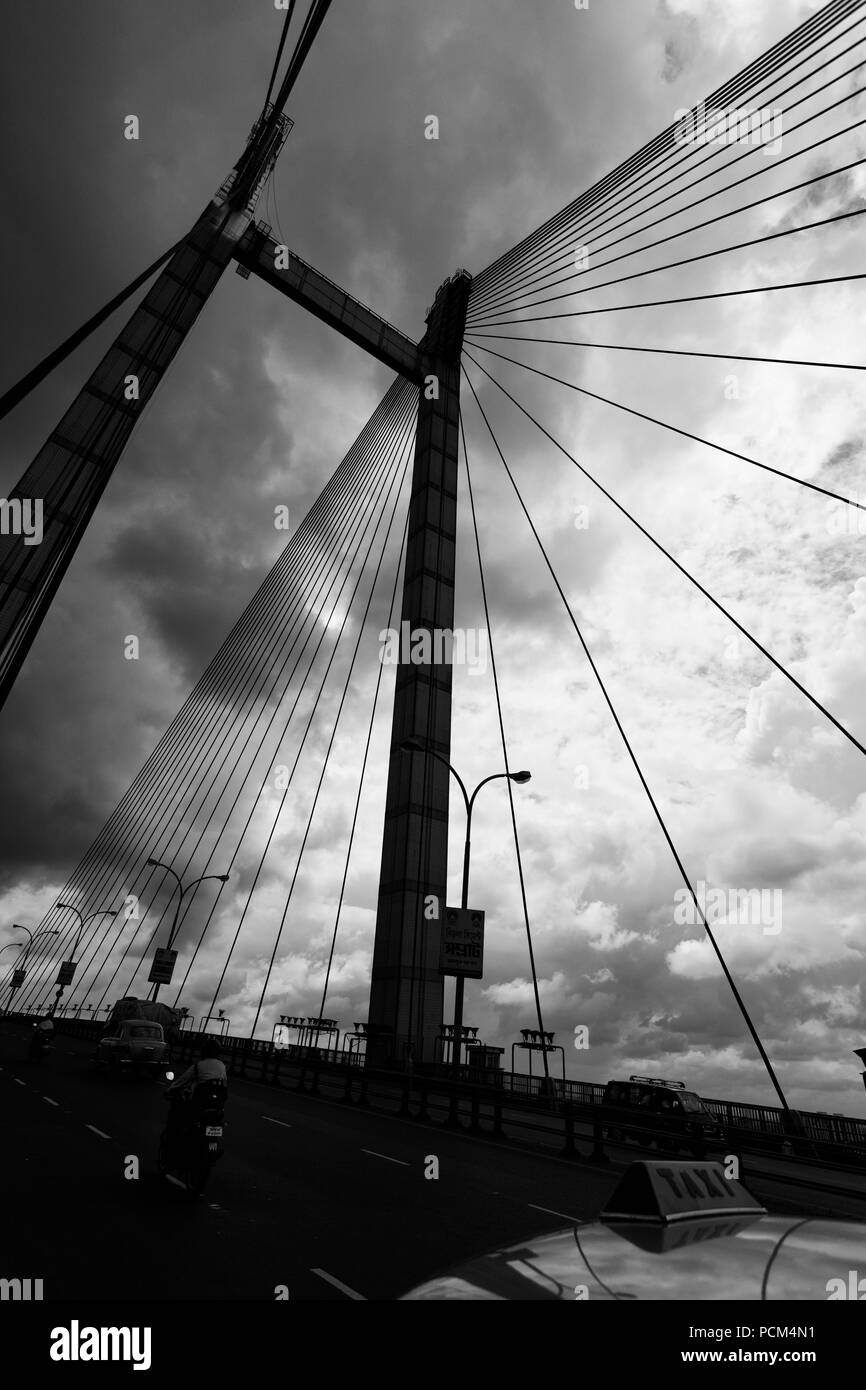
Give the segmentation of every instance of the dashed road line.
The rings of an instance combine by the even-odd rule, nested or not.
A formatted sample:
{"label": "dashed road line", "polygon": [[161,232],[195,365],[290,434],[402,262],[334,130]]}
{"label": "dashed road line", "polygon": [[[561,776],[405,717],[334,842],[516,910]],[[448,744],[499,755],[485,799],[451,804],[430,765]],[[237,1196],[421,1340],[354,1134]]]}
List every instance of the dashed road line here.
{"label": "dashed road line", "polygon": [[360,1150],[370,1155],[378,1157],[390,1162],[404,1166],[410,1166],[408,1162],[391,1157],[377,1152],[365,1149]]}
{"label": "dashed road line", "polygon": [[582,1219],[532,1203],[526,1204],[532,1208],[550,1214],[555,1215],[576,1224],[582,1224]]}
{"label": "dashed road line", "polygon": [[322,1269],[318,1268],[312,1268],[311,1272],[338,1289],[351,1299],[361,1301],[368,1301],[365,1296],[352,1289],[347,1285]]}
{"label": "dashed road line", "polygon": [[43,1099],[48,1103],[56,1107],[59,1107],[60,1103],[47,1096],[43,1096]]}
{"label": "dashed road line", "polygon": [[110,1140],[111,1136],[105,1133],[94,1126],[87,1123],[86,1127],[94,1133],[103,1139]]}
{"label": "dashed road line", "polygon": [[260,1117],[270,1122],[290,1129],[292,1126],[282,1121],[267,1115],[263,1115]]}
{"label": "dashed road line", "polygon": [[170,1174],[164,1174],[167,1181],[185,1191],[186,1191],[186,1185],[181,1181]]}
{"label": "dashed road line", "polygon": [[18,1078],[13,1078],[15,1082],[15,1084],[20,1084],[18,1085],[26,1086],[27,1083],[22,1080]]}

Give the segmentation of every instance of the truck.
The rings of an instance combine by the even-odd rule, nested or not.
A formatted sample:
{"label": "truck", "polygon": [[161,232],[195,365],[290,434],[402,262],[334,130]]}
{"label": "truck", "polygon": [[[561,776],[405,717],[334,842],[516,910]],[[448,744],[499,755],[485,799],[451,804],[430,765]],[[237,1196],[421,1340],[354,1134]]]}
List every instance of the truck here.
{"label": "truck", "polygon": [[128,1020],[139,1020],[161,1024],[165,1039],[169,1046],[176,1042],[179,1036],[182,1016],[180,1010],[159,1002],[140,999],[128,996],[116,1002],[113,1006],[106,1025],[106,1033],[117,1025]]}

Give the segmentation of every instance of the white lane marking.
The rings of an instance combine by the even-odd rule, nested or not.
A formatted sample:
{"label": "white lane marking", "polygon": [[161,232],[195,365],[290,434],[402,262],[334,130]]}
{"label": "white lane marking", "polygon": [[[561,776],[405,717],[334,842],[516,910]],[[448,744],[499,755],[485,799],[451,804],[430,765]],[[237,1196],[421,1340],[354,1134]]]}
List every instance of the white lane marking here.
{"label": "white lane marking", "polygon": [[165,1175],[167,1181],[180,1188],[186,1192],[186,1185],[181,1181],[169,1174]]}
{"label": "white lane marking", "polygon": [[13,1078],[15,1081],[15,1083],[23,1086],[27,1083],[17,1078]]}
{"label": "white lane marking", "polygon": [[112,1137],[105,1133],[94,1126],[87,1124],[86,1127],[87,1128],[100,1137],[104,1139],[108,1140]]}
{"label": "white lane marking", "polygon": [[582,1224],[581,1219],[541,1206],[531,1203],[527,1205],[534,1209],[550,1214],[555,1215],[576,1224]]}
{"label": "white lane marking", "polygon": [[54,1106],[59,1107],[60,1103],[47,1096],[43,1096],[43,1099],[48,1103]]}
{"label": "white lane marking", "polygon": [[372,1156],[379,1157],[387,1161],[404,1166],[410,1166],[408,1162],[401,1160],[373,1151],[365,1149],[360,1150]]}
{"label": "white lane marking", "polygon": [[346,1296],[354,1300],[363,1301],[367,1301],[365,1296],[355,1291],[338,1279],[319,1268],[312,1268],[311,1272],[346,1294]]}
{"label": "white lane marking", "polygon": [[291,1128],[292,1126],[282,1121],[278,1120],[273,1117],[267,1115],[263,1115],[260,1117],[272,1123],[274,1123],[287,1128]]}

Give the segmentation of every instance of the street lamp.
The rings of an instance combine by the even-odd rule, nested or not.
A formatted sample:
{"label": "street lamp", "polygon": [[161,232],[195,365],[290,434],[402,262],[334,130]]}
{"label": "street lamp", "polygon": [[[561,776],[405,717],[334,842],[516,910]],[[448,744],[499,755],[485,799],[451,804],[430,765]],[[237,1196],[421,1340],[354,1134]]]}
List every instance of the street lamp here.
{"label": "street lamp", "polygon": [[70,956],[70,960],[74,961],[78,948],[83,930],[86,923],[102,915],[117,916],[117,910],[99,910],[90,914],[85,918],[80,911],[73,905],[60,902],[57,905],[58,908],[70,911],[76,914],[80,923],[74,946]]}
{"label": "street lamp", "polygon": [[21,930],[27,933],[29,939],[22,961],[22,966],[26,964],[26,960],[33,943],[33,941],[43,936],[55,936],[59,934],[59,929],[44,929],[33,934],[28,928],[20,924],[13,924],[12,930]]}
{"label": "street lamp", "polygon": [[[176,885],[180,892],[166,949],[170,951],[177,933],[179,917],[183,899],[187,893],[193,890],[203,881],[214,880],[226,883],[230,877],[229,873],[218,875],[203,875],[191,882],[184,888],[180,877],[173,867],[153,858],[148,858],[145,864],[149,867],[160,867],[172,874],[176,881]],[[161,982],[157,981],[154,985],[151,997],[153,1001],[157,999]]]}
{"label": "street lamp", "polygon": [[[55,936],[59,934],[59,929],[44,929],[35,933],[21,924],[12,924],[12,930],[22,930],[28,934],[28,943],[24,949],[24,953],[19,966],[13,967],[13,976],[15,969],[24,969],[33,941],[44,936]],[[18,945],[20,951],[20,943],[10,943],[1,950],[7,949],[11,946]],[[17,987],[13,985],[12,995]],[[7,1008],[4,1012],[9,1012]]]}
{"label": "street lamp", "polygon": [[[85,918],[80,911],[73,905],[59,902],[56,907],[75,913],[79,919],[79,928],[69,960],[69,964],[75,965],[75,958],[86,923],[99,917],[105,915],[113,917],[117,915],[117,910],[110,910],[102,909],[90,914]],[[56,994],[54,1008],[50,1011],[53,1013],[62,994],[66,987],[65,983],[60,983]]]}
{"label": "street lamp", "polygon": [[[425,753],[443,763],[449,770],[459,785],[464,801],[467,815],[464,851],[461,907],[465,910],[468,906],[468,896],[470,856],[471,822],[475,800],[481,788],[494,780],[505,779],[521,785],[531,781],[531,772],[524,770],[517,772],[492,774],[481,781],[470,796],[463,781],[455,769],[445,757],[430,747],[426,742],[411,736],[400,743],[400,751],[408,753]],[[459,1080],[462,1048],[462,1026],[465,979],[458,974],[455,979],[455,998],[453,1063],[455,1080]]]}

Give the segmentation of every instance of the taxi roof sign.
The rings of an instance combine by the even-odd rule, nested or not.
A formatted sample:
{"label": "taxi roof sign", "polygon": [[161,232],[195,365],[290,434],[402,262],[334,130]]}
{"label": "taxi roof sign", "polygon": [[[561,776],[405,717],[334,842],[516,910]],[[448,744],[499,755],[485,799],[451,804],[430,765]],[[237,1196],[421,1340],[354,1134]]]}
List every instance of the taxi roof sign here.
{"label": "taxi roof sign", "polygon": [[761,1215],[766,1211],[739,1179],[726,1177],[723,1165],[716,1161],[636,1161],[629,1167],[606,1205],[599,1214],[602,1221],[645,1221],[666,1223],[716,1215]]}

